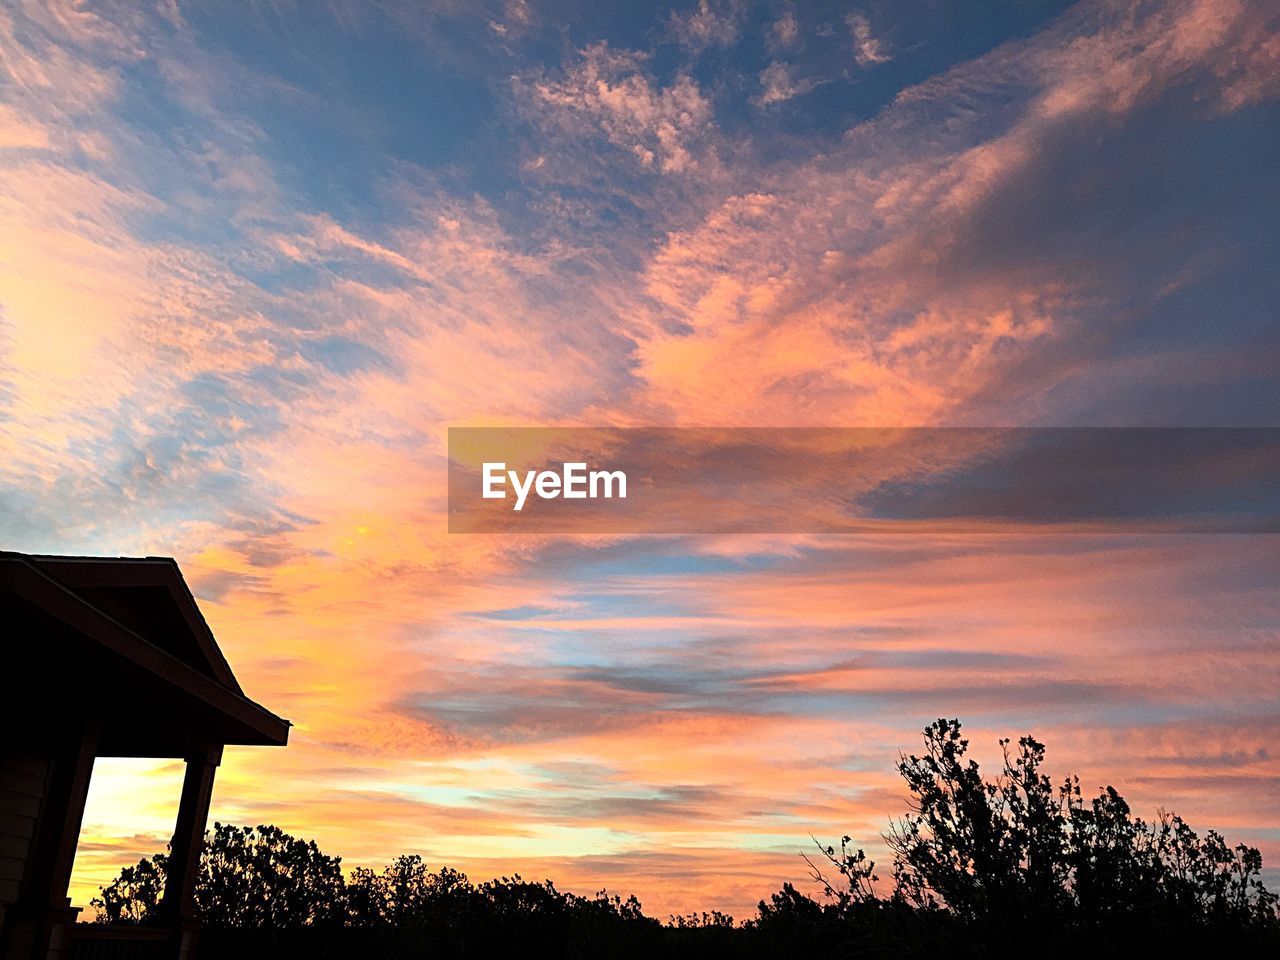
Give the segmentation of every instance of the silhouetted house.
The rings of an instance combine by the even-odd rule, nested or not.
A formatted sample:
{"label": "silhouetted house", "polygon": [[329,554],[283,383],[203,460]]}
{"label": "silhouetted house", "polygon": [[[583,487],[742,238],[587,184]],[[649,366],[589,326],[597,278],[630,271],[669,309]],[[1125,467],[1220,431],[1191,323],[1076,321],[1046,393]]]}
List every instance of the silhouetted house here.
{"label": "silhouetted house", "polygon": [[[0,899],[0,959],[190,957],[197,927],[193,912],[193,890],[216,768],[225,744],[285,745],[290,724],[244,696],[173,559],[37,556],[0,552]],[[171,848],[171,866],[158,923],[142,928],[77,923],[67,894],[93,763],[99,757],[183,757],[187,766]]]}

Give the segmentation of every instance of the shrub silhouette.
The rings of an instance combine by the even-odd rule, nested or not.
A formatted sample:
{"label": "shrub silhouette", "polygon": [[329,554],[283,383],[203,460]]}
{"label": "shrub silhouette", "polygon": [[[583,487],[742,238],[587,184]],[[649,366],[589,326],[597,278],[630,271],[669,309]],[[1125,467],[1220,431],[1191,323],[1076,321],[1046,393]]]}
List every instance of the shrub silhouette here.
{"label": "shrub silhouette", "polygon": [[155,917],[164,892],[168,866],[168,855],[158,853],[152,857],[142,859],[137,865],[123,868],[119,876],[107,886],[100,889],[100,896],[91,900],[91,905],[97,910],[97,923],[139,924]]}
{"label": "shrub silhouette", "polygon": [[[821,865],[805,857],[825,897],[816,901],[789,883],[758,905],[756,916],[738,924],[718,910],[672,917],[666,925],[644,915],[639,901],[602,892],[589,899],[515,876],[477,884],[448,866],[433,871],[416,855],[400,856],[379,871],[358,867],[344,878],[340,860],[271,826],[235,827],[217,824],[206,840],[196,891],[197,907],[207,926],[203,951],[206,956],[405,956],[484,957],[514,953],[584,957],[669,956],[782,957],[805,951],[871,956],[1021,956],[1034,944],[1040,956],[1073,956],[1086,949],[1098,955],[1276,950],[1280,945],[1277,897],[1262,884],[1260,852],[1244,845],[1230,846],[1216,831],[1200,836],[1180,817],[1162,812],[1150,823],[1136,817],[1114,787],[1086,800],[1076,776],[1054,783],[1043,770],[1045,746],[1030,736],[1002,741],[1003,764],[994,779],[985,779],[956,720],[940,719],[925,728],[923,752],[901,756],[897,767],[910,795],[909,811],[891,823],[884,838],[893,858],[891,879],[883,891],[874,862],[846,836],[837,847],[819,845]],[[168,861],[162,853],[127,868],[93,900],[101,922],[146,923],[156,917]]]}
{"label": "shrub silhouette", "polygon": [[[242,827],[218,824],[206,836],[195,893],[197,911],[206,924],[230,927],[282,927],[340,925],[347,921],[348,908],[340,858],[324,855],[313,841],[301,841],[272,826]],[[142,923],[154,919],[163,891],[169,857],[160,853],[126,869],[91,902],[103,922]]]}
{"label": "shrub silhouette", "polygon": [[1056,787],[1042,770],[1046,746],[1027,735],[1014,748],[1004,739],[1002,771],[992,780],[985,780],[976,761],[969,759],[959,720],[940,719],[924,729],[924,753],[901,756],[898,767],[911,795],[911,812],[891,824],[885,839],[894,857],[892,890],[885,899],[879,898],[873,862],[845,836],[839,848],[820,849],[842,878],[833,884],[811,863],[812,872],[840,914],[866,914],[868,907],[907,907],[918,917],[943,911],[983,942],[997,948],[1051,933],[1060,942],[1119,943],[1181,930],[1272,931],[1277,925],[1277,897],[1262,884],[1260,851],[1242,844],[1231,848],[1217,831],[1201,837],[1181,818],[1161,811],[1154,824],[1133,816],[1127,803],[1112,786],[1086,802],[1077,777],[1068,777]]}

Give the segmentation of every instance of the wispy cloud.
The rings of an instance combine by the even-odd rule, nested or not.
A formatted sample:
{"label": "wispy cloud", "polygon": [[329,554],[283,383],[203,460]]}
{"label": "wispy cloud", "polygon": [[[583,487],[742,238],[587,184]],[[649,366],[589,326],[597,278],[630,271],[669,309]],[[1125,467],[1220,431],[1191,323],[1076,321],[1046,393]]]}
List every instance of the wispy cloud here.
{"label": "wispy cloud", "polygon": [[668,32],[675,41],[698,54],[712,46],[726,47],[735,43],[739,38],[743,7],[739,0],[698,0],[696,7],[687,12],[673,11],[667,19]]}
{"label": "wispy cloud", "polygon": [[561,77],[540,77],[528,83],[534,108],[548,123],[587,136],[599,133],[611,144],[629,153],[641,166],[666,173],[682,174],[697,168],[704,135],[714,126],[712,107],[695,80],[687,74],[676,77],[670,85],[662,86],[645,73],[645,55],[636,52],[613,50],[603,42],[583,49],[578,59]]}
{"label": "wispy cloud", "polygon": [[800,40],[800,31],[798,22],[793,11],[787,10],[772,25],[771,31],[773,40],[783,48],[793,48]]}
{"label": "wispy cloud", "polygon": [[766,107],[772,104],[781,103],[802,95],[818,86],[818,81],[811,79],[798,79],[793,77],[790,69],[785,63],[774,61],[760,73],[761,90],[754,102],[759,106]]}
{"label": "wispy cloud", "polygon": [[887,62],[892,59],[883,40],[874,35],[871,23],[865,14],[857,12],[848,15],[845,19],[852,36],[855,62],[861,67],[868,67]]}

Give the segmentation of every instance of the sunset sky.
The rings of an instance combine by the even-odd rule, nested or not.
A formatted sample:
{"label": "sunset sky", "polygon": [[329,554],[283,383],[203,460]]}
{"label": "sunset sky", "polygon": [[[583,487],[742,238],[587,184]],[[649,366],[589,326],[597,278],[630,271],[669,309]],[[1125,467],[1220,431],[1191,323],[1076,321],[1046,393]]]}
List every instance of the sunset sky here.
{"label": "sunset sky", "polygon": [[[1032,527],[1009,535],[449,536],[445,525],[448,426],[1275,426],[1280,405],[1280,1],[788,3],[418,2],[11,2],[0,8],[0,547],[30,552],[175,556],[248,695],[295,723],[287,749],[228,748],[214,796],[214,820],[276,824],[359,866],[411,851],[482,878],[516,872],[581,893],[637,893],[651,915],[717,907],[742,916],[785,880],[802,881],[808,839],[850,835],[882,857],[878,834],[905,805],[892,764],[934,717],[962,717],[983,760],[995,758],[997,737],[1035,732],[1055,773],[1078,772],[1087,790],[1113,782],[1146,818],[1160,805],[1262,849],[1273,886],[1280,873],[1280,537],[1056,534]],[[71,895],[80,906],[124,864],[164,848],[177,805],[180,763],[101,760],[96,771]]]}

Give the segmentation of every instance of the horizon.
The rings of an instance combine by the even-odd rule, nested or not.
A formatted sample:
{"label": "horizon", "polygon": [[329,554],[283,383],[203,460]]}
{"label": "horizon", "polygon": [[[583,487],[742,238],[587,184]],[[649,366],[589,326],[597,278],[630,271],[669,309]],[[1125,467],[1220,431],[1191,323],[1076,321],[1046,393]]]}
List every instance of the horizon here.
{"label": "horizon", "polygon": [[[0,429],[0,548],[36,553],[175,557],[246,693],[295,725],[287,749],[228,748],[216,782],[210,821],[274,824],[354,866],[380,866],[403,852],[483,878],[517,873],[580,893],[635,893],[651,917],[715,909],[741,917],[785,880],[803,887],[803,851],[846,834],[883,861],[879,833],[906,798],[892,763],[936,717],[959,717],[985,770],[1003,737],[1029,733],[1048,744],[1048,770],[1119,790],[1145,820],[1160,806],[1263,851],[1269,885],[1279,887],[1280,561],[1275,535],[1059,533],[1028,519],[988,534],[448,534],[448,427],[1274,426],[1280,403],[1280,273],[1280,55],[1275,2],[793,4],[785,2],[416,4],[364,4],[19,3],[0,11]],[[183,762],[102,761],[95,768],[70,895],[80,907],[123,867],[163,849],[173,826]]]}

